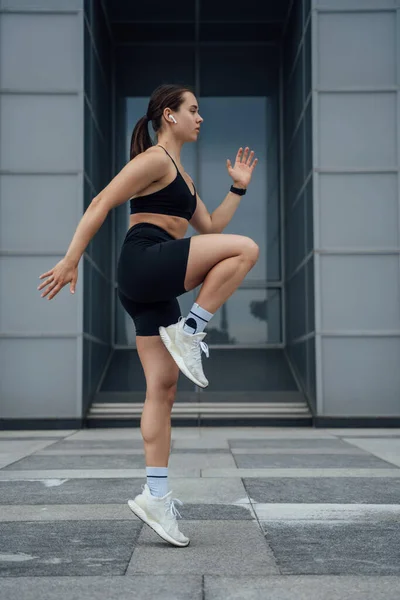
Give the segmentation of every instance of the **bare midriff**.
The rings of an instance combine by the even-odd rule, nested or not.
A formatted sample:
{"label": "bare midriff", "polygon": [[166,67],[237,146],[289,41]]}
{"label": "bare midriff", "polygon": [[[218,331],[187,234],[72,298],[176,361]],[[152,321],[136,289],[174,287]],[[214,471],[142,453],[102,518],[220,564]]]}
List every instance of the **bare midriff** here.
{"label": "bare midriff", "polygon": [[174,239],[179,239],[184,237],[188,227],[188,223],[187,219],[180,217],[155,213],[139,212],[141,213],[135,213],[130,215],[129,223],[129,227],[142,222],[151,223],[160,227],[169,233]]}

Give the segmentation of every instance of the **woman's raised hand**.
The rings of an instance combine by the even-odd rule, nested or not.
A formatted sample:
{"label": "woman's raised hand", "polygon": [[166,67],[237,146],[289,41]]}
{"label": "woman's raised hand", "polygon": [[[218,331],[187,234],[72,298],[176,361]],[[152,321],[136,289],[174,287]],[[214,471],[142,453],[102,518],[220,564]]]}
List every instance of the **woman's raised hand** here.
{"label": "woman's raised hand", "polygon": [[237,154],[234,166],[231,165],[231,161],[227,158],[227,167],[229,175],[233,178],[234,184],[239,187],[247,188],[249,184],[255,167],[259,159],[254,159],[254,151],[249,152],[249,148],[245,147],[244,152],[241,146]]}
{"label": "woman's raised hand", "polygon": [[38,279],[49,278],[37,287],[38,291],[47,287],[46,291],[41,294],[41,297],[45,297],[49,292],[48,300],[52,299],[65,285],[71,282],[70,291],[74,294],[78,276],[78,265],[72,264],[65,258],[60,261],[49,271],[41,275]]}

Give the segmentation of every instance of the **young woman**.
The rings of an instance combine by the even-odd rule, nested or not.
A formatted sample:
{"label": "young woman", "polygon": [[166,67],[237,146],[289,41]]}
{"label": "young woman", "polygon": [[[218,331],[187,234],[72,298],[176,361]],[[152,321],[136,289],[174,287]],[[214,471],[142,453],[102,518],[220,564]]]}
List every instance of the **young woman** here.
{"label": "young woman", "polygon": [[[49,271],[39,276],[46,279],[37,289],[47,288],[41,295],[51,300],[66,284],[70,283],[70,292],[75,292],[78,275],[78,263],[85,249],[112,209],[130,200],[130,226],[122,246],[117,269],[118,294],[122,304],[135,323],[137,349],[146,380],[146,396],[141,421],[141,430],[144,442],[147,480],[142,493],[128,503],[132,511],[164,539],[175,546],[187,546],[190,540],[177,528],[175,504],[168,489],[168,465],[171,437],[171,411],[176,393],[179,369],[197,385],[205,388],[208,384],[201,365],[201,349],[208,355],[204,329],[215,312],[235,291],[258,259],[259,247],[250,237],[221,233],[231,220],[250,182],[257,160],[247,147],[238,151],[234,165],[227,159],[226,167],[234,182],[224,200],[211,215],[197,193],[193,182],[179,159],[183,143],[197,141],[202,122],[196,98],[189,87],[163,84],[152,93],[146,115],[139,120],[132,133],[130,161],[92,201],[82,218],[64,258]],[[177,297],[201,285],[200,292],[187,318],[181,317]],[[147,129],[150,120],[157,137],[157,146],[153,144]],[[200,235],[184,239],[189,222]]]}

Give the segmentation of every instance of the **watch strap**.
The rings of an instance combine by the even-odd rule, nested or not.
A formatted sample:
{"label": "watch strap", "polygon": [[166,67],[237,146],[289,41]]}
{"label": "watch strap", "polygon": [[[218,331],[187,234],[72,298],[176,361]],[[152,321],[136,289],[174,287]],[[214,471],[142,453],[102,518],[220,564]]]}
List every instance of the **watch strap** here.
{"label": "watch strap", "polygon": [[230,191],[233,193],[237,194],[241,196],[245,194],[247,190],[245,189],[238,188],[232,185],[230,188]]}

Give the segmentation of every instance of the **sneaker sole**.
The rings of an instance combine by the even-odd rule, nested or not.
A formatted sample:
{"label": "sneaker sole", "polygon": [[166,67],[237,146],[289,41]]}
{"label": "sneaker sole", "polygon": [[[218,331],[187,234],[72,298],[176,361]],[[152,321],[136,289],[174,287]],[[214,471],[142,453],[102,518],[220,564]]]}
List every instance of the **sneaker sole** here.
{"label": "sneaker sole", "polygon": [[210,384],[202,384],[197,378],[193,376],[187,368],[183,360],[179,354],[174,351],[174,345],[165,328],[163,327],[159,327],[159,333],[162,340],[164,344],[179,368],[185,376],[189,378],[193,382],[200,387],[205,388]]}
{"label": "sneaker sole", "polygon": [[143,509],[133,500],[128,500],[128,505],[134,514],[146,524],[165,541],[166,541],[175,546],[180,547],[185,547],[189,545],[190,541],[186,542],[180,542],[171,537],[162,527],[160,524],[153,520],[149,519],[147,515]]}

